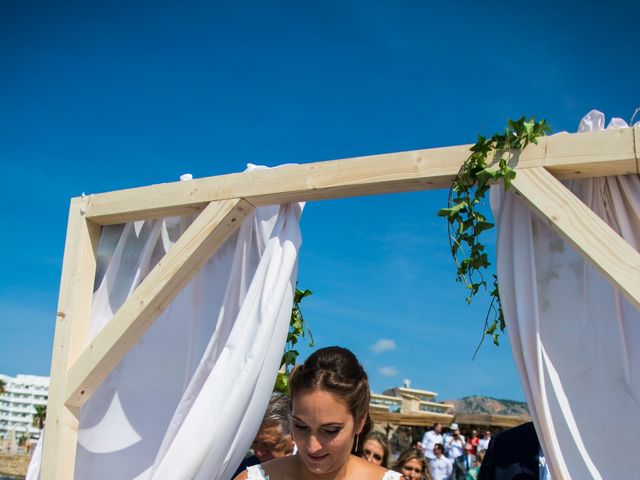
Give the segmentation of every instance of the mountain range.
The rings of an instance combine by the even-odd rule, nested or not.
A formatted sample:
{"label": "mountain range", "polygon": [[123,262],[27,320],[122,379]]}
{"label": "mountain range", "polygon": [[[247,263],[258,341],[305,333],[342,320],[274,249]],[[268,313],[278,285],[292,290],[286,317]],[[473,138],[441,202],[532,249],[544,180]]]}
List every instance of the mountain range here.
{"label": "mountain range", "polygon": [[527,403],[513,400],[497,399],[491,397],[481,396],[470,396],[455,400],[445,400],[444,403],[455,405],[455,413],[483,414],[515,416],[524,415],[529,415],[529,412]]}

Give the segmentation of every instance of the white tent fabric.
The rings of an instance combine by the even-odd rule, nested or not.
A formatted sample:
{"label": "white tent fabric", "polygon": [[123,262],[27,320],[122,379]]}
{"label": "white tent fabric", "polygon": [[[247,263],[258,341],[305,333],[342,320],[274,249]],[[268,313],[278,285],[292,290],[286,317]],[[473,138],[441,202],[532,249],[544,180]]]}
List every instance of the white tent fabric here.
{"label": "white tent fabric", "polygon": [[[640,312],[627,302],[598,272],[523,204],[513,193],[495,187],[492,191],[492,204],[498,227],[497,258],[500,293],[512,349],[538,435],[554,479],[579,479],[638,478],[637,451],[640,419]],[[640,176],[630,175],[622,177],[607,177],[569,181],[568,187],[636,249],[640,251]],[[604,128],[604,114],[593,110],[581,122],[579,131],[596,131]],[[607,128],[627,128],[626,122],[614,118]]]}
{"label": "white tent fabric", "polygon": [[[242,459],[256,433],[272,391],[287,335],[297,272],[297,253],[301,243],[299,226],[302,204],[257,208],[174,300],[104,382],[81,411],[75,474],[76,479],[229,479]],[[95,336],[181,234],[192,219],[181,217],[104,227],[100,242],[92,316],[89,337]],[[34,461],[31,478],[37,478],[38,462]]]}

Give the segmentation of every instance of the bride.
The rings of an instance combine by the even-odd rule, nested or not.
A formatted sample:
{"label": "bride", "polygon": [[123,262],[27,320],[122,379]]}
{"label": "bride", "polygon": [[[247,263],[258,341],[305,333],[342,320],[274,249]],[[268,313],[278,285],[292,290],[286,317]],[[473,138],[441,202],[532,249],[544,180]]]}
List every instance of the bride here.
{"label": "bride", "polygon": [[292,414],[292,435],[299,451],[294,455],[275,459],[248,469],[236,477],[236,480],[342,480],[395,480],[401,478],[401,474],[386,470],[357,456],[361,443],[372,425],[368,414],[370,391],[366,373],[352,352],[342,347],[328,347],[315,352],[300,366],[294,369],[289,380]]}

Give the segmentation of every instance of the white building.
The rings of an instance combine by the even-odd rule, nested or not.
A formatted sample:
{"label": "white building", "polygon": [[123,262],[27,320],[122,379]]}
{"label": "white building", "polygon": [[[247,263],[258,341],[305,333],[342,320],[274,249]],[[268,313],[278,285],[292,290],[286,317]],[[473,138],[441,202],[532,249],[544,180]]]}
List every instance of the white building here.
{"label": "white building", "polygon": [[46,405],[48,399],[49,377],[19,374],[16,378],[0,374],[0,378],[5,382],[5,393],[0,396],[0,438],[8,438],[12,431],[16,439],[26,434],[29,437],[38,437],[40,432],[37,427],[32,426],[35,405]]}

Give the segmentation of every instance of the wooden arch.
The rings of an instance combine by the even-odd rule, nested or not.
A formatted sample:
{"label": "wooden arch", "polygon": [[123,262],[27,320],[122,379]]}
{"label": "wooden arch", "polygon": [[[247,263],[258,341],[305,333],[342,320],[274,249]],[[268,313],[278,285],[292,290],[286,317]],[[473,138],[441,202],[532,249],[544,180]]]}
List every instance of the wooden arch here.
{"label": "wooden arch", "polygon": [[[255,207],[264,205],[430,189],[447,188],[469,154],[469,145],[464,145],[305,164],[157,185],[73,198],[70,206],[52,359],[47,422],[41,473],[41,479],[71,479],[74,475],[79,409],[171,301]],[[628,300],[640,310],[640,254],[625,241],[566,188],[558,179],[615,175],[639,174],[640,127],[589,133],[559,135],[542,138],[539,143],[514,156],[512,163],[518,172],[512,187],[538,215],[543,218],[614,284]],[[96,264],[96,255],[101,226],[198,212],[197,218],[127,300],[101,332],[87,346],[86,337],[90,315]]]}

